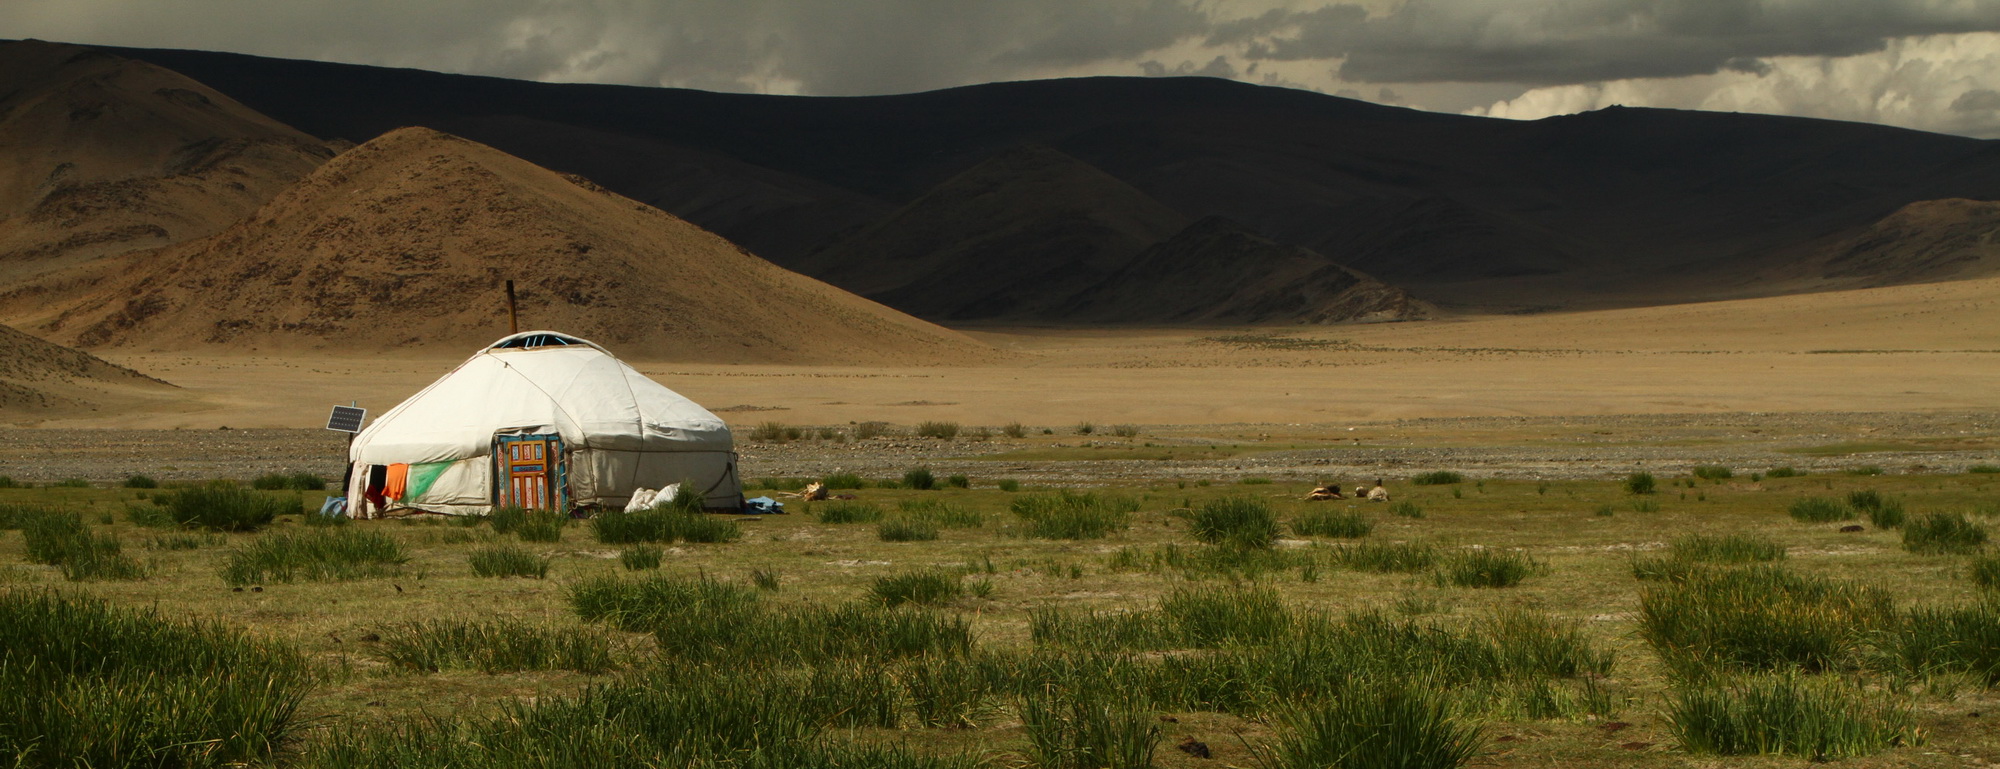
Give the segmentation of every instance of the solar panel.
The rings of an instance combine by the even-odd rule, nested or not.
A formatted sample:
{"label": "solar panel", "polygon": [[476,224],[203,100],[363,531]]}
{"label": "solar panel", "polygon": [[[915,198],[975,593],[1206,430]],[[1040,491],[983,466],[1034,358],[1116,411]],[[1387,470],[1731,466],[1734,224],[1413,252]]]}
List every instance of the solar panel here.
{"label": "solar panel", "polygon": [[329,430],[353,433],[359,433],[366,416],[366,410],[361,408],[344,406],[334,406],[326,427]]}

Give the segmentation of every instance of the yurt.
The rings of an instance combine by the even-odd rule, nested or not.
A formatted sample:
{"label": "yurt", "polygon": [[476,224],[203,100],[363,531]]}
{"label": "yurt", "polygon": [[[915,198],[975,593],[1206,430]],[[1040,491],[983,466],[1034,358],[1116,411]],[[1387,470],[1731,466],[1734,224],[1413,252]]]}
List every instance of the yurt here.
{"label": "yurt", "polygon": [[396,510],[482,515],[501,505],[565,511],[624,506],[635,491],[679,484],[682,493],[701,494],[709,509],[739,509],[743,500],[731,433],[724,422],[698,404],[649,379],[594,342],[551,331],[530,331],[501,338],[367,426],[354,439],[349,454],[348,500],[358,518]]}

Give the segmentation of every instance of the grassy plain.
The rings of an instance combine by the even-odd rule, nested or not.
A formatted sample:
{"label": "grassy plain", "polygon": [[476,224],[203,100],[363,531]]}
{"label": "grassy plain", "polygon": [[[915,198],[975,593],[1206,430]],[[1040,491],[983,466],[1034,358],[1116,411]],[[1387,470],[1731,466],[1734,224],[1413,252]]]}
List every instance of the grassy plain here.
{"label": "grassy plain", "polygon": [[[412,723],[419,714],[479,720],[616,681],[689,681],[687,659],[667,656],[654,636],[579,620],[566,591],[598,578],[704,577],[754,593],[771,608],[838,607],[877,601],[880,577],[960,574],[961,590],[897,612],[931,612],[969,625],[974,655],[1018,655],[1059,646],[1033,637],[1036,618],[1054,612],[1074,622],[1122,615],[1137,623],[1187,625],[1166,600],[1189,588],[1268,588],[1293,616],[1368,613],[1460,634],[1480,632],[1507,612],[1524,609],[1575,626],[1593,647],[1613,656],[1608,674],[1556,680],[1555,701],[1540,708],[1513,689],[1494,689],[1459,705],[1463,722],[1481,727],[1475,766],[1793,766],[1800,757],[1690,755],[1666,716],[1681,682],[1641,631],[1641,593],[1668,583],[1635,579],[1635,559],[1660,557],[1693,535],[1762,538],[1783,547],[1780,569],[1880,589],[1899,611],[1974,605],[1988,598],[1970,574],[1978,554],[1916,554],[1905,549],[1903,533],[1857,520],[1806,524],[1786,513],[1794,501],[1870,491],[1901,503],[1915,520],[1935,512],[1964,513],[1980,527],[2000,522],[2000,474],[1761,477],[1742,469],[1727,480],[1661,475],[1654,495],[1629,495],[1621,482],[1482,479],[1421,487],[1390,477],[1393,498],[1421,509],[1422,518],[1391,514],[1391,505],[1350,501],[1304,502],[1305,484],[1160,482],[1091,489],[1135,503],[1129,526],[1100,539],[1039,540],[1009,507],[1037,489],[1000,492],[991,478],[971,477],[971,489],[862,489],[851,492],[895,519],[915,511],[955,509],[933,541],[883,542],[880,522],[822,523],[814,505],[790,502],[791,515],[736,520],[742,539],[724,544],[661,544],[658,568],[626,569],[619,555],[639,545],[600,544],[585,522],[563,528],[553,543],[435,518],[356,522],[340,528],[392,538],[408,558],[377,577],[233,586],[223,576],[231,554],[260,540],[325,530],[288,514],[261,532],[191,536],[132,523],[128,507],[146,508],[157,491],[91,488],[0,489],[0,504],[59,508],[79,513],[94,533],[114,536],[146,572],[139,580],[67,581],[57,567],[31,564],[21,532],[0,531],[0,591],[71,591],[170,616],[212,619],[303,651],[319,673],[300,711],[307,717],[306,760],[335,738]],[[1820,679],[1857,681],[1868,697],[1909,707],[1918,742],[1842,762],[1852,766],[1955,766],[2000,760],[2000,699],[1979,675],[1915,674],[1877,663],[1871,645]],[[1048,736],[1049,702],[989,690],[964,709],[960,727],[922,726],[915,716],[845,722],[828,733],[838,742],[906,743],[919,754],[968,754],[993,766],[1052,760],[1035,739]],[[1145,722],[1159,726],[1155,764],[1168,767],[1258,764],[1257,749],[1278,745],[1311,719],[1271,707],[1179,707],[1139,701]],[[474,637],[511,626],[534,638],[607,637],[611,661],[551,670],[507,670],[494,663],[409,665],[409,648],[391,648],[421,622],[479,620]],[[1194,511],[1224,498],[1265,503],[1276,513],[1282,536],[1270,550],[1239,551],[1198,541]],[[1520,553],[1536,566],[1513,588],[1456,587],[1438,575],[1452,559],[1483,551]],[[1434,545],[1439,566],[1411,573],[1358,570],[1340,549],[1353,543]],[[1150,663],[1270,646],[1231,637],[1230,620],[1217,620],[1222,642],[1145,642],[1121,654]],[[546,578],[475,576],[472,556],[502,545],[548,561]],[[1326,511],[1356,514],[1373,525],[1360,539],[1296,536],[1291,521]],[[706,664],[726,668],[767,664],[723,650]],[[1213,760],[1173,749],[1186,737],[1207,744]],[[317,493],[254,492],[317,507]],[[1697,539],[1680,548],[1706,553],[1715,543]]]}

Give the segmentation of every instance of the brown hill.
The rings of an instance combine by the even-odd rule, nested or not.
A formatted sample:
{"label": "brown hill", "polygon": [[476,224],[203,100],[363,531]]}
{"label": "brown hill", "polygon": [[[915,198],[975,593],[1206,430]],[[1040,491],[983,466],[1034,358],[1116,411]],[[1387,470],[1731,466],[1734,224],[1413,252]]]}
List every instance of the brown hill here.
{"label": "brown hill", "polygon": [[164,395],[176,389],[171,385],[80,351],[38,339],[8,326],[0,325],[0,420],[21,421],[96,411],[138,397]]}
{"label": "brown hill", "polygon": [[1860,286],[1875,286],[1992,276],[2000,271],[2000,202],[1949,199],[1913,202],[1827,250],[1823,277]]}
{"label": "brown hill", "polygon": [[1308,324],[1427,318],[1432,309],[1406,292],[1338,264],[1311,250],[1275,242],[1222,217],[1209,217],[1141,253],[1125,267],[1073,298],[1063,310],[1070,319],[1117,323]]}
{"label": "brown hill", "polygon": [[83,47],[27,41],[0,45],[0,149],[0,243],[0,280],[23,278],[96,258],[210,235],[243,217],[334,153],[318,140],[261,115],[199,83],[160,67]]}
{"label": "brown hill", "polygon": [[963,358],[985,349],[961,335],[900,314],[768,263],[689,223],[576,178],[567,178],[479,144],[423,128],[395,131],[335,157],[242,222],[212,237],[129,259],[127,269],[74,272],[43,283],[79,299],[37,329],[88,346],[178,349],[207,345],[385,350],[420,346],[465,348],[506,334],[501,281],[518,281],[523,327],[553,328],[589,337],[633,357],[736,362],[913,362]]}
{"label": "brown hill", "polygon": [[944,319],[1047,318],[1051,309],[1120,268],[1143,249],[1174,234],[1184,223],[1184,217],[1121,181],[1059,151],[1032,145],[1007,150],[941,183],[887,218],[800,262],[799,268],[855,292],[922,317]]}

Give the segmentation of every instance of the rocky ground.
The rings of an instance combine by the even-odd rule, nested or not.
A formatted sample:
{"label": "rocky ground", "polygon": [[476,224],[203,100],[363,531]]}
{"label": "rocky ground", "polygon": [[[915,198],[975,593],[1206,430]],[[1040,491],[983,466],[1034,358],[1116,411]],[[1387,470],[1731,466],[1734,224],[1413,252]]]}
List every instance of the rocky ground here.
{"label": "rocky ground", "polygon": [[[1029,429],[1028,437],[937,440],[896,433],[863,440],[738,441],[744,478],[809,477],[844,471],[871,477],[896,477],[912,467],[926,466],[939,476],[963,474],[979,479],[1012,478],[1031,484],[1088,485],[1177,478],[1224,481],[1257,476],[1282,481],[1395,479],[1430,470],[1455,470],[1471,476],[1535,479],[1612,478],[1637,470],[1680,474],[1694,465],[1725,465],[1744,473],[1782,465],[1817,471],[1878,467],[1889,473],[1962,471],[1971,465],[2000,465],[2000,412],[1903,413],[1819,413],[1521,417],[1403,420],[1339,426],[1266,424],[1139,427],[1138,436],[1078,435],[1074,426]],[[0,443],[0,475],[35,484],[75,478],[107,485],[139,472],[163,481],[253,477],[268,472],[315,472],[331,478],[340,474],[345,435],[321,430],[30,430],[11,431]],[[1185,457],[1164,458],[1168,448]]]}

